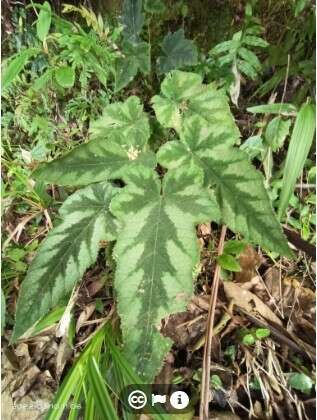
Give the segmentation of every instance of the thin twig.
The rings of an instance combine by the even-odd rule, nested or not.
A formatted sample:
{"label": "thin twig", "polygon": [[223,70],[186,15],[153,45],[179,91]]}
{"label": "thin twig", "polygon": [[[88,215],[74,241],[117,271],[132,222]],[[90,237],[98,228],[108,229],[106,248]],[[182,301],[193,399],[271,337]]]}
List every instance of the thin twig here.
{"label": "thin twig", "polygon": [[[211,350],[211,346],[213,334],[213,329],[215,314],[216,305],[219,285],[220,271],[220,266],[221,265],[217,264],[215,270],[213,279],[212,290],[209,304],[209,308],[207,321],[206,340],[204,350],[204,354],[202,372],[201,394],[200,411],[199,420],[208,420],[209,416],[209,403],[210,381],[210,368]],[[222,228],[217,251],[218,255],[222,255],[227,228],[225,225]]]}

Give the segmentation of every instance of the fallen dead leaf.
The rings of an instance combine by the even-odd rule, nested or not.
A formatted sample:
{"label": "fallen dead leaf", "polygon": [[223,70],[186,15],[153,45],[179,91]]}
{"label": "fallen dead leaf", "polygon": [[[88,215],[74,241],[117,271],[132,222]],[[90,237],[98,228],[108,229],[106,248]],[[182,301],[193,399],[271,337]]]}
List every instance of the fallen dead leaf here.
{"label": "fallen dead leaf", "polygon": [[268,321],[276,324],[282,326],[282,322],[268,306],[264,303],[254,294],[244,289],[236,283],[230,282],[223,282],[224,290],[228,300],[232,300],[235,305],[242,308],[246,311],[254,314],[258,314]]}
{"label": "fallen dead leaf", "polygon": [[94,312],[96,307],[95,304],[96,303],[91,303],[87,305],[86,305],[84,309],[80,314],[77,320],[76,327],[76,333],[78,333],[79,329],[83,326],[86,321],[90,319],[90,318]]}
{"label": "fallen dead leaf", "polygon": [[257,275],[256,270],[261,264],[263,260],[262,256],[257,253],[254,248],[248,245],[243,252],[239,255],[239,263],[241,268],[240,272],[235,273],[235,281],[239,283],[246,282],[250,281],[250,280]]}

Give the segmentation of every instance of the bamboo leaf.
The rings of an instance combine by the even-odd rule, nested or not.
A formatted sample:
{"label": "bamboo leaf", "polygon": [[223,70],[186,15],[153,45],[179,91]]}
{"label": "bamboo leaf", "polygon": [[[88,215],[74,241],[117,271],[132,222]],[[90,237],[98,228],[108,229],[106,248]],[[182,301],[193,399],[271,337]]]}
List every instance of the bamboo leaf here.
{"label": "bamboo leaf", "polygon": [[257,114],[257,113],[278,114],[288,116],[292,116],[296,115],[297,111],[297,109],[294,104],[286,103],[276,103],[272,104],[267,104],[250,107],[247,108],[247,111],[251,113]]}
{"label": "bamboo leaf", "polygon": [[115,420],[120,418],[117,415],[110,396],[100,372],[99,367],[94,357],[93,356],[88,359],[87,371],[88,381],[89,381],[93,398],[100,417],[105,420]]}
{"label": "bamboo leaf", "polygon": [[15,79],[24,67],[30,58],[38,53],[39,50],[35,48],[29,48],[21,51],[13,58],[5,69],[2,75],[2,89],[6,89]]}
{"label": "bamboo leaf", "polygon": [[302,171],[307,157],[313,141],[316,123],[315,116],[315,106],[311,104],[304,104],[301,108],[297,116],[291,138],[287,153],[284,171],[282,187],[278,209],[278,215],[280,219],[283,216],[288,205],[291,196],[294,190],[296,182]]}

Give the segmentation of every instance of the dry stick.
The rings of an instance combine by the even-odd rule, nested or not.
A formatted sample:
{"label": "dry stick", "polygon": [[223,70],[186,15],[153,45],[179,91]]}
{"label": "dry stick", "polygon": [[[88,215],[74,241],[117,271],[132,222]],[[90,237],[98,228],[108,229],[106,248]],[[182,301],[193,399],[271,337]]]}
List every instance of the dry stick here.
{"label": "dry stick", "polygon": [[[218,292],[220,272],[220,266],[221,265],[217,264],[215,270],[213,279],[212,290],[209,304],[209,308],[207,322],[206,340],[204,350],[202,373],[201,394],[200,410],[199,419],[202,420],[208,420],[209,416],[209,402],[210,380],[210,371],[211,363],[210,365],[211,353],[211,346],[213,334],[213,329],[216,305]],[[226,236],[227,226],[222,226],[221,234],[218,246],[217,253],[220,256],[223,252],[225,236]]]}

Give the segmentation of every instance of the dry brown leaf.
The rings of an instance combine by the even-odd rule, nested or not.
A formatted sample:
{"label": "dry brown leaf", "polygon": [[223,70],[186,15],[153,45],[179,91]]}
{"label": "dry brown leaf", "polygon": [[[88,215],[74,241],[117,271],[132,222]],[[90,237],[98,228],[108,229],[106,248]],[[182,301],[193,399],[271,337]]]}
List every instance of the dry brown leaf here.
{"label": "dry brown leaf", "polygon": [[70,358],[72,354],[72,349],[70,345],[68,340],[68,336],[67,335],[62,338],[62,339],[59,346],[56,358],[56,375],[59,379],[61,375],[67,362]]}
{"label": "dry brown leaf", "polygon": [[77,320],[76,327],[76,332],[77,334],[79,330],[87,320],[91,317],[95,310],[95,303],[91,303],[87,305],[86,305],[84,309],[79,316]]}
{"label": "dry brown leaf", "polygon": [[37,378],[40,374],[41,372],[39,368],[35,365],[33,365],[27,370],[23,376],[21,385],[12,393],[12,397],[13,399],[17,398],[21,398],[27,394],[27,393],[35,382]]}
{"label": "dry brown leaf", "polygon": [[243,252],[239,255],[239,263],[241,268],[240,272],[235,273],[235,281],[241,283],[250,281],[257,274],[256,269],[261,265],[262,261],[262,257],[256,252],[254,248],[248,245]]}
{"label": "dry brown leaf", "polygon": [[267,305],[260,300],[256,295],[244,289],[240,286],[232,282],[223,282],[224,290],[228,300],[233,300],[234,305],[240,307],[246,311],[254,314],[254,315],[258,314],[268,321],[276,324],[282,326],[282,322]]}

